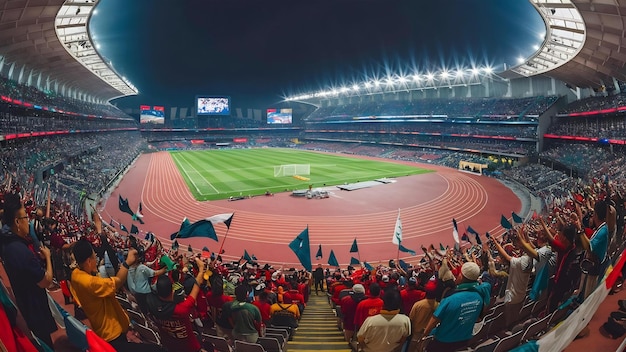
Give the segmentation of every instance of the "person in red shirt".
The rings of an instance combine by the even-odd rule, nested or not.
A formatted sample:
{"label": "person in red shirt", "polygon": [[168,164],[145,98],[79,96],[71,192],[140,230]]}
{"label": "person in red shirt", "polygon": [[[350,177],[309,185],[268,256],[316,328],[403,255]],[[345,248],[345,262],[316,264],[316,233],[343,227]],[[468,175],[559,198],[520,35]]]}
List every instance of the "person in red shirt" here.
{"label": "person in red shirt", "polygon": [[297,305],[301,314],[303,313],[305,306],[305,302],[304,297],[298,290],[298,282],[294,280],[290,282],[291,289],[283,294],[283,299],[284,303],[292,303]]}
{"label": "person in red shirt", "polygon": [[369,297],[363,300],[357,305],[355,313],[354,320],[355,331],[357,331],[366,319],[367,318],[379,314],[381,309],[383,305],[383,301],[380,297],[381,287],[376,283],[372,283],[369,288]]}
{"label": "person in red shirt", "polygon": [[354,323],[354,319],[357,306],[360,302],[366,298],[365,293],[365,289],[363,285],[359,284],[355,284],[352,289],[352,293],[343,297],[341,300],[341,308],[343,319],[344,338],[349,344],[352,339],[354,335],[355,328]]}
{"label": "person in red shirt", "polygon": [[161,333],[163,345],[171,351],[197,352],[203,350],[193,332],[193,328],[189,316],[194,309],[197,295],[200,291],[199,285],[203,284],[205,271],[204,263],[198,258],[195,259],[199,269],[195,279],[197,283],[183,302],[174,302],[174,292],[172,288],[172,282],[167,275],[160,275],[157,281],[157,294],[150,293],[147,299],[149,311],[154,315],[157,324]]}
{"label": "person in red shirt", "polygon": [[412,277],[408,279],[408,284],[406,288],[400,291],[401,298],[402,302],[402,313],[408,315],[410,312],[414,304],[418,301],[425,298],[426,294],[425,291],[418,289],[417,277]]}
{"label": "person in red shirt", "polygon": [[223,306],[233,301],[232,297],[223,294],[223,281],[220,275],[214,276],[212,280],[211,291],[207,295],[207,301],[212,313],[213,318],[215,322],[217,336],[232,339],[232,326],[227,318],[222,313]]}
{"label": "person in red shirt", "polygon": [[260,295],[255,296],[255,300],[253,303],[259,310],[261,314],[262,321],[264,322],[266,326],[269,325],[271,304],[269,300],[269,296],[267,291],[263,290],[258,294]]}

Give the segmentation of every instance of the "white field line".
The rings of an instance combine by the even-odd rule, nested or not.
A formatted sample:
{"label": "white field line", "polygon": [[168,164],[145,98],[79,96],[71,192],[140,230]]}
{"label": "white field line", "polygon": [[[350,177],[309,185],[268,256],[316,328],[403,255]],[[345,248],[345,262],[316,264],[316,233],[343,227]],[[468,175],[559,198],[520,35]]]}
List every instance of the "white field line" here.
{"label": "white field line", "polygon": [[[221,193],[196,169],[195,168],[192,164],[188,162],[184,155],[180,155],[195,171],[205,182],[207,184],[216,191],[214,192],[218,194]],[[193,180],[189,175],[187,171],[184,167],[182,167],[184,172],[194,185],[194,186],[200,195],[211,195],[199,191],[199,190],[196,184]]]}

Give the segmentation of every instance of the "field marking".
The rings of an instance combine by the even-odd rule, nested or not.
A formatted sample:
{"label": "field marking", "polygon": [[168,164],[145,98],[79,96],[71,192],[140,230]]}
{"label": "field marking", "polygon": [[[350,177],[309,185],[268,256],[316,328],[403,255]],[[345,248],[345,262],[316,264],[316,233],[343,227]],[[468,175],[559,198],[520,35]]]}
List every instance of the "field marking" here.
{"label": "field marking", "polygon": [[[203,196],[205,195],[207,195],[200,191],[198,187],[193,180],[189,175],[187,171],[183,165],[184,163],[179,159],[175,158],[178,162],[180,165],[180,167],[183,171],[189,180],[193,185],[198,193]],[[182,159],[182,156],[181,157]]]}
{"label": "field marking", "polygon": [[[210,187],[214,189],[216,194],[220,194],[219,190],[214,187],[211,182],[208,181],[192,164],[187,161],[184,155],[180,155],[199,175]],[[186,171],[184,167],[182,167],[184,171],[187,175],[190,180],[194,185],[194,186],[198,192],[202,195],[208,195],[215,194],[213,193],[208,194],[206,193],[200,192],[196,184]]]}

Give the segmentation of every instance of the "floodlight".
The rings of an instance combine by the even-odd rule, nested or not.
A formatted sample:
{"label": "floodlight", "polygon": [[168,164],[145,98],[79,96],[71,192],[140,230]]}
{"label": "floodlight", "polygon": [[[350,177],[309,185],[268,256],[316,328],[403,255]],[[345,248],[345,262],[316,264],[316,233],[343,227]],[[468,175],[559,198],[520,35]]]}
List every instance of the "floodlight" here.
{"label": "floodlight", "polygon": [[432,73],[428,73],[427,75],[426,73],[426,78],[430,81],[432,81],[434,79],[434,75]]}
{"label": "floodlight", "polygon": [[421,78],[420,77],[418,74],[414,74],[416,75],[413,75],[413,80],[417,82],[420,81]]}
{"label": "floodlight", "polygon": [[398,81],[402,83],[406,82],[407,79],[405,78],[407,77],[401,76],[398,78]]}
{"label": "floodlight", "polygon": [[342,92],[347,92],[349,89],[350,88],[344,87],[343,87],[339,90]]}
{"label": "floodlight", "polygon": [[355,83],[352,87],[352,89],[356,91],[359,90],[360,87],[356,84]]}
{"label": "floodlight", "polygon": [[378,87],[380,84],[381,83],[377,80],[376,80],[372,83],[374,83],[374,85]]}
{"label": "floodlight", "polygon": [[371,83],[369,82],[365,82],[364,85],[365,88],[370,88],[371,87]]}
{"label": "floodlight", "polygon": [[448,78],[449,74],[447,71],[442,71],[440,74],[441,77],[445,79]]}
{"label": "floodlight", "polygon": [[479,74],[480,72],[478,68],[472,68],[471,71],[472,75],[474,75],[474,76]]}
{"label": "floodlight", "polygon": [[459,69],[456,72],[455,76],[458,78],[462,78],[464,75],[464,74],[463,70]]}
{"label": "floodlight", "polygon": [[524,62],[524,58],[522,57],[518,57],[517,60],[518,64],[520,64]]}
{"label": "floodlight", "polygon": [[535,51],[539,50],[540,46],[539,48],[539,45],[535,45],[537,44],[533,45],[533,48]]}
{"label": "floodlight", "polygon": [[489,66],[487,66],[484,68],[484,72],[488,73],[486,74],[491,74],[493,72],[493,68]]}

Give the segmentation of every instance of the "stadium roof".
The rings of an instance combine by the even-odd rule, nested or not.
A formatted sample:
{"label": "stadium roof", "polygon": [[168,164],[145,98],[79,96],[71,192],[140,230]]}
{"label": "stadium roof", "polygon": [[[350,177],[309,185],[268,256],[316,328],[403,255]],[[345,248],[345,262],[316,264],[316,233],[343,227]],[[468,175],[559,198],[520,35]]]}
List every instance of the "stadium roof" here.
{"label": "stadium roof", "polygon": [[500,76],[507,78],[526,77],[541,74],[545,74],[575,87],[599,87],[605,84],[611,84],[613,77],[626,82],[626,41],[624,37],[626,13],[626,1],[604,0],[528,0],[535,5],[546,24],[546,36],[542,46],[529,58],[519,65],[512,68],[508,71],[500,73]]}
{"label": "stadium roof", "polygon": [[[106,62],[96,51],[88,32],[88,22],[97,0],[0,0],[0,68],[4,72],[15,69],[22,78],[21,82],[25,82],[28,78],[39,81],[38,85],[42,88],[48,80],[80,95],[92,96],[97,100],[109,100],[116,97],[137,94],[137,90],[127,81],[113,71],[110,62]],[[13,77],[18,77],[14,72]]]}

